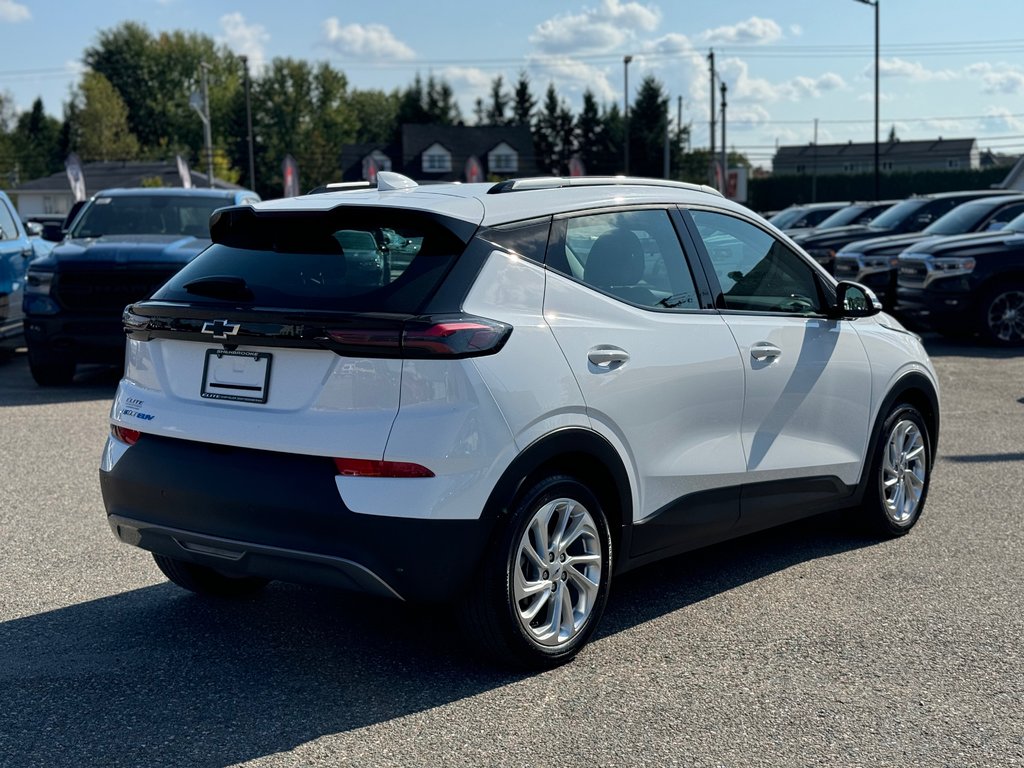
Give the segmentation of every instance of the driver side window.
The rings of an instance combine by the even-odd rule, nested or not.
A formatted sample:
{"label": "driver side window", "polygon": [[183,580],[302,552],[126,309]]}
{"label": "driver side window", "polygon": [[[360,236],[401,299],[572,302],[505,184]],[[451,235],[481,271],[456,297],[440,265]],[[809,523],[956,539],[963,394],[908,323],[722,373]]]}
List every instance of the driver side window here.
{"label": "driver side window", "polygon": [[780,312],[803,315],[820,313],[824,307],[813,268],[784,244],[752,224],[723,214],[695,210],[690,212],[710,258],[722,290],[718,308],[743,311]]}

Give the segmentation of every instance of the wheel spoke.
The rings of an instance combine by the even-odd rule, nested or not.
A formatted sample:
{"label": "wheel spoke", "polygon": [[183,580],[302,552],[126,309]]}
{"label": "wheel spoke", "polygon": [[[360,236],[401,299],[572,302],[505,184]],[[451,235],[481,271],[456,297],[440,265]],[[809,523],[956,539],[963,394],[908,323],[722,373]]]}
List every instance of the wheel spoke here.
{"label": "wheel spoke", "polygon": [[527,580],[521,570],[517,568],[514,583],[514,596],[517,601],[522,600],[549,589],[549,585],[547,581],[541,581]]}
{"label": "wheel spoke", "polygon": [[569,568],[567,571],[569,577],[583,592],[589,601],[596,593],[599,587],[598,582],[590,579],[586,575],[575,568]]}
{"label": "wheel spoke", "polygon": [[570,592],[565,583],[561,583],[558,588],[558,592],[560,596],[562,608],[559,635],[559,639],[564,641],[569,639],[575,635],[576,629],[575,613],[573,607]]}
{"label": "wheel spoke", "polygon": [[532,621],[542,609],[546,606],[550,599],[551,593],[545,584],[545,590],[538,594],[536,598],[527,609],[520,611],[520,616],[528,622]]}

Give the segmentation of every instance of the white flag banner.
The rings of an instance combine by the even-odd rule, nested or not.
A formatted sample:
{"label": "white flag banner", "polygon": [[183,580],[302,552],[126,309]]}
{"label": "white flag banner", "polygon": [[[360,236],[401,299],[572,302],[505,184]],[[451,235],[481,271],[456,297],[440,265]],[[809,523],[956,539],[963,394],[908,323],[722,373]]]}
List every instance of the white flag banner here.
{"label": "white flag banner", "polygon": [[77,154],[73,153],[67,156],[65,165],[69,183],[75,202],[86,200],[86,187],[81,162]]}
{"label": "white flag banner", "polygon": [[181,186],[184,188],[189,189],[193,186],[191,177],[191,173],[187,163],[183,157],[180,154],[176,156],[177,168],[181,182]]}

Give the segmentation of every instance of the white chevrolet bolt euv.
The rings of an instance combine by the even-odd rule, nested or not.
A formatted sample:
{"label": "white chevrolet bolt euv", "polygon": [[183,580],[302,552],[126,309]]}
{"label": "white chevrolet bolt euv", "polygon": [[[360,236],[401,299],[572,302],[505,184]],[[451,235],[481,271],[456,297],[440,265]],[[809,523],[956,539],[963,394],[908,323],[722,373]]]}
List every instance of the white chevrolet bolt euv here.
{"label": "white chevrolet bolt euv", "polygon": [[125,309],[126,367],[112,409],[100,476],[108,520],[118,539],[150,551],[168,579],[200,595],[249,596],[273,579],[335,586],[395,599],[456,603],[472,644],[507,662],[544,668],[571,659],[596,631],[614,575],[651,561],[814,514],[843,508],[883,535],[903,535],[917,522],[925,502],[940,427],[937,377],[917,337],[882,312],[870,291],[855,283],[837,282],[769,223],[705,187],[646,179],[581,177],[420,186],[399,174],[381,172],[376,184],[220,210],[212,216],[212,245],[149,298]]}

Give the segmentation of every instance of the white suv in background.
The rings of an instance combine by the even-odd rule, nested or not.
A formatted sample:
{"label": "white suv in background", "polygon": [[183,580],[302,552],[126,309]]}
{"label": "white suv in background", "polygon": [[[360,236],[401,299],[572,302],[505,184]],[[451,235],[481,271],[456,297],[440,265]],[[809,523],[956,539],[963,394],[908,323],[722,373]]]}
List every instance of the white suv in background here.
{"label": "white suv in background", "polygon": [[[419,186],[403,176],[381,172],[376,188],[337,191],[220,210],[211,221],[213,244],[152,296],[125,309],[126,372],[117,392],[100,473],[108,520],[120,540],[150,550],[169,579],[202,595],[247,595],[274,579],[333,585],[397,599],[457,602],[470,642],[515,663],[544,667],[570,659],[594,633],[614,575],[654,560],[817,513],[850,507],[882,534],[901,535],[915,525],[924,504],[940,426],[936,375],[917,338],[880,310],[867,288],[836,281],[766,221],[704,187],[643,179],[549,178],[481,184]],[[371,238],[378,248],[349,255],[345,245]]]}

